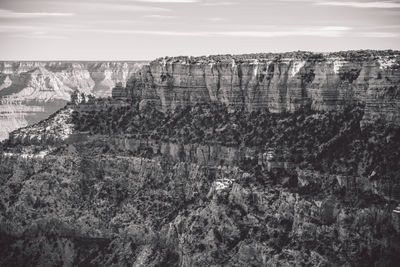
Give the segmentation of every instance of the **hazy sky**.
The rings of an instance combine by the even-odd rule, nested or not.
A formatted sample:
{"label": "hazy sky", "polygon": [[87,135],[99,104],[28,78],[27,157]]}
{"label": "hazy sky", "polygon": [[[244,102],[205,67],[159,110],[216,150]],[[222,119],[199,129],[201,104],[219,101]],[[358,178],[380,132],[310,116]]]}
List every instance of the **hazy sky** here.
{"label": "hazy sky", "polygon": [[333,1],[321,0],[0,0],[0,60],[130,60],[151,59],[163,56],[253,53],[260,52],[275,52],[301,50],[316,51],[333,51],[355,49],[400,49],[400,1],[342,0]]}

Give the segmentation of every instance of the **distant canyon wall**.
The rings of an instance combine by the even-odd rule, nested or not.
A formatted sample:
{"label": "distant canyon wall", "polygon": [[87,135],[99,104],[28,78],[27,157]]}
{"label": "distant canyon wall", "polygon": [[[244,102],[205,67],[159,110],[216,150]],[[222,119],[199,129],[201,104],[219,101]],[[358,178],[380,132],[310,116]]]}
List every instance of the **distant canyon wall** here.
{"label": "distant canyon wall", "polygon": [[363,123],[367,123],[380,118],[392,123],[400,124],[400,51],[351,51],[345,52],[319,54],[304,52],[300,52],[280,54],[260,54],[236,56],[185,57],[163,58],[153,61],[148,65],[143,66],[127,83],[126,93],[130,96],[135,96],[143,99],[155,101],[163,110],[174,109],[179,106],[215,101],[234,106],[239,106],[251,111],[266,107],[272,112],[291,112],[309,104],[313,110],[331,110],[340,108],[353,103],[365,103],[365,114]]}
{"label": "distant canyon wall", "polygon": [[30,125],[44,119],[65,105],[70,99],[71,93],[76,90],[86,94],[92,94],[98,97],[106,97],[111,96],[111,89],[119,82],[125,83],[145,62],[133,61],[122,62],[118,61],[114,62],[70,62],[66,61],[38,62],[11,62],[0,62],[0,141],[8,137],[8,133],[18,128]]}

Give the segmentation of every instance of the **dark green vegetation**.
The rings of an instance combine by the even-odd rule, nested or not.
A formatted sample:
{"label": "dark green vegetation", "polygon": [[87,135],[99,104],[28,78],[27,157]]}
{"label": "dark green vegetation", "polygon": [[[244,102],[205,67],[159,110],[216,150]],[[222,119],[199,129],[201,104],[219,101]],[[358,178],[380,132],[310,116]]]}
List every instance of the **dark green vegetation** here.
{"label": "dark green vegetation", "polygon": [[275,114],[265,110],[248,113],[242,110],[230,111],[225,105],[217,104],[199,104],[193,107],[180,108],[171,113],[165,114],[148,105],[142,109],[136,104],[126,107],[111,107],[106,110],[73,113],[73,121],[78,131],[88,131],[92,134],[115,135],[126,135],[141,139],[149,139],[182,143],[217,144],[226,146],[255,148],[258,152],[264,152],[271,148],[285,156],[285,160],[301,165],[312,166],[315,170],[348,175],[368,175],[374,171],[381,176],[390,177],[394,180],[400,179],[398,170],[400,170],[400,131],[398,126],[388,125],[381,121],[361,129],[360,124],[363,114],[363,107],[358,105],[350,106],[342,111],[316,112],[306,107],[293,113]]}
{"label": "dark green vegetation", "polygon": [[[241,110],[231,111],[226,107],[218,104],[198,105],[164,114],[148,105],[139,107],[137,102],[128,107],[111,106],[107,109],[81,111],[77,109],[71,116],[76,129],[93,137],[90,141],[68,144],[28,146],[5,144],[4,151],[14,155],[2,155],[0,159],[0,224],[0,266],[38,265],[123,266],[261,266],[299,265],[310,266],[395,266],[400,260],[400,238],[393,210],[399,200],[400,129],[382,122],[360,129],[363,108],[356,106],[349,107],[342,111],[316,112],[306,108],[291,114],[273,114],[266,111],[247,113]],[[149,153],[145,155],[126,153],[113,145],[111,139],[118,136],[182,143],[193,143],[253,148],[258,156],[272,149],[281,161],[293,163],[297,167],[270,171],[256,158],[245,159],[237,166],[200,165],[193,162],[174,161],[166,155]],[[36,155],[45,149],[50,152],[42,158],[23,158],[21,154]]]}
{"label": "dark green vegetation", "polygon": [[[160,60],[166,59],[168,61],[177,62],[181,60],[184,60],[194,64],[200,62],[207,62],[214,61],[212,62],[228,61],[233,59],[240,64],[241,61],[254,60],[278,60],[282,58],[287,58],[306,59],[319,61],[324,61],[325,57],[323,53],[317,53],[305,51],[294,51],[296,52],[276,53],[257,53],[237,55],[232,55],[228,54],[222,55],[215,55],[195,57],[180,56],[174,57],[168,57],[157,59]],[[342,57],[346,59],[350,59],[354,61],[360,60],[364,60],[367,58],[373,58],[381,56],[393,56],[398,55],[400,51],[396,50],[350,50],[346,51],[342,51],[329,53],[328,55],[332,57]]]}

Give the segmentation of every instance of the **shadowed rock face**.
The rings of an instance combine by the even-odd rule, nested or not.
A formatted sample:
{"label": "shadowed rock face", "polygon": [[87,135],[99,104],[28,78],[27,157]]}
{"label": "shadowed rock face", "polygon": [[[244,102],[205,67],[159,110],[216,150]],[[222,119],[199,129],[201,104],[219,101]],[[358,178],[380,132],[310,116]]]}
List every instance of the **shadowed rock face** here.
{"label": "shadowed rock face", "polygon": [[305,105],[310,105],[315,110],[327,110],[340,109],[347,105],[360,102],[365,104],[365,116],[363,123],[381,118],[393,123],[400,123],[400,102],[398,85],[400,81],[400,53],[391,51],[361,51],[357,52],[343,52],[327,54],[317,54],[302,52],[294,53],[233,56],[214,56],[198,58],[185,57],[173,58],[164,58],[153,61],[137,72],[127,84],[127,93],[145,99],[156,99],[163,110],[174,109],[179,106],[184,106],[202,102],[217,101],[229,105],[243,107],[249,111],[266,108],[273,112],[291,112]]}
{"label": "shadowed rock face", "polygon": [[18,128],[32,124],[44,119],[65,105],[70,98],[70,94],[75,90],[88,94],[92,94],[99,97],[107,97],[111,95],[111,88],[118,82],[125,84],[127,80],[144,62],[55,62],[0,62],[0,122],[2,126],[0,130],[0,140],[7,138],[9,132]]}

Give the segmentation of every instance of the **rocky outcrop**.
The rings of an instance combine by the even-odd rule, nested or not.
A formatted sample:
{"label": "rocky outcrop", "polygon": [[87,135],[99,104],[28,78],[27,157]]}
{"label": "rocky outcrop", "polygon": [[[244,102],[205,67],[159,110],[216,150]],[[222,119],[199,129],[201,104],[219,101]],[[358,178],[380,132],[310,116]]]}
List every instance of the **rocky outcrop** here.
{"label": "rocky outcrop", "polygon": [[118,149],[122,151],[129,151],[136,154],[144,154],[160,156],[168,157],[174,161],[189,162],[193,162],[197,164],[209,166],[222,165],[237,165],[245,158],[255,158],[256,154],[254,149],[244,147],[240,148],[230,147],[218,145],[183,144],[168,142],[161,142],[145,140],[140,140],[133,138],[117,137],[112,140],[112,144]]}
{"label": "rocky outcrop", "polygon": [[0,104],[0,141],[8,138],[9,133],[19,128],[27,126],[45,119],[51,114],[52,114],[64,106],[65,106],[66,102],[65,100],[54,100],[49,102],[35,101],[6,101]]}
{"label": "rocky outcrop", "polygon": [[0,129],[0,140],[8,138],[8,133],[18,128],[30,125],[44,119],[65,105],[70,99],[70,94],[76,90],[83,93],[93,95],[99,97],[106,97],[111,96],[111,90],[119,81],[124,85],[129,77],[146,62],[78,62],[54,61],[52,62],[0,62],[0,122],[2,126]]}
{"label": "rocky outcrop", "polygon": [[76,90],[100,97],[104,97],[111,96],[111,88],[118,82],[125,84],[128,78],[146,62],[78,62],[54,61],[52,62],[0,62],[0,97],[12,100],[37,100],[48,101],[54,99],[59,99],[68,100],[72,91]]}
{"label": "rocky outcrop", "polygon": [[120,82],[118,83],[117,83],[115,87],[112,90],[112,98],[117,99],[123,98],[122,99],[126,97],[125,88],[123,87],[121,82]]}
{"label": "rocky outcrop", "polygon": [[70,108],[66,108],[60,110],[53,114],[47,119],[42,121],[37,124],[18,129],[10,134],[9,141],[14,143],[27,144],[52,144],[56,142],[60,142],[65,140],[69,138],[73,132],[74,125],[71,122],[71,114],[74,110]]}
{"label": "rocky outcrop", "polygon": [[280,54],[270,54],[235,56],[214,56],[194,58],[189,57],[164,58],[153,61],[148,65],[142,67],[127,84],[127,94],[144,99],[153,99],[158,101],[159,105],[163,110],[174,109],[179,106],[183,106],[213,101],[217,101],[232,106],[238,106],[250,111],[267,107],[271,112],[291,112],[305,105],[311,105],[312,109],[319,110],[327,110],[340,109],[347,105],[355,103],[365,103],[365,116],[363,123],[381,118],[394,123],[400,123],[400,96],[399,92],[400,74],[400,53],[391,51],[358,51],[321,54],[303,52]]}

